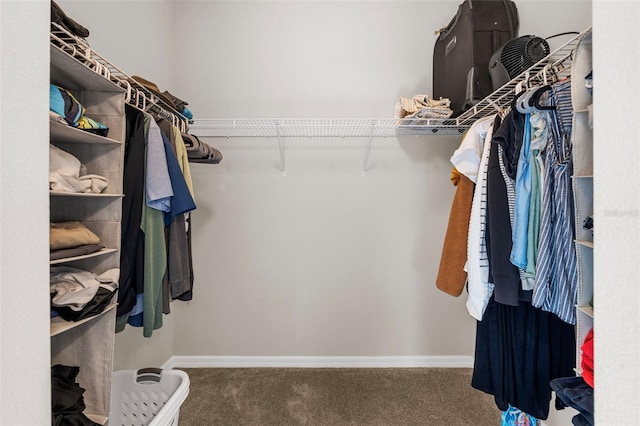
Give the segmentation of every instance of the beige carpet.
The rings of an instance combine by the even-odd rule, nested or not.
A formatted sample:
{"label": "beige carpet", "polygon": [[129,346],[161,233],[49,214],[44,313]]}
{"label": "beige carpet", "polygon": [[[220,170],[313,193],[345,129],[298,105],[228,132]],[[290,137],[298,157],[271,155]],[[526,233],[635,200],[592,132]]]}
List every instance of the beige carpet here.
{"label": "beige carpet", "polygon": [[312,369],[270,368],[224,369],[182,369],[190,375],[190,393],[180,409],[179,426],[265,426],[306,425],[331,426],[407,426],[411,425],[432,426],[494,426],[500,424],[500,413],[493,401],[493,397],[471,387],[471,370],[431,368],[375,369],[330,368]]}

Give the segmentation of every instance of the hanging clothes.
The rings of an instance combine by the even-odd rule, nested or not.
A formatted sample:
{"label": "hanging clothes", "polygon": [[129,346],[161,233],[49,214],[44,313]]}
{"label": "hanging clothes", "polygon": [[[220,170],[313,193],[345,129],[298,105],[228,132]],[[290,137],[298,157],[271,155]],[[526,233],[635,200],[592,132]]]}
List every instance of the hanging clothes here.
{"label": "hanging clothes", "polygon": [[[163,312],[170,313],[169,301],[177,298],[192,290],[192,269],[189,242],[187,234],[186,214],[177,214],[165,229],[165,235],[168,257],[167,272],[163,280],[164,301]],[[193,196],[193,189],[187,155],[183,140],[178,129],[165,120],[160,120],[158,123],[164,135],[168,136],[167,140],[184,177],[184,181],[192,198]]]}
{"label": "hanging clothes", "polygon": [[[183,172],[184,161],[179,161],[169,139],[152,116],[128,106],[130,124],[125,149],[125,200],[131,194],[123,214],[123,249],[120,262],[125,266],[127,285],[122,297],[125,303],[118,312],[115,331],[122,331],[127,324],[143,328],[144,337],[150,337],[155,329],[162,327],[162,315],[169,312],[168,306],[171,299],[171,280],[178,282],[181,296],[192,288],[192,268],[184,214],[195,209],[189,174],[189,185]],[[173,136],[180,132],[171,128],[166,132]],[[182,158],[186,158],[186,150],[183,150]],[[179,280],[171,279],[179,275]]]}
{"label": "hanging clothes", "polygon": [[531,131],[530,153],[531,158],[529,167],[531,172],[530,192],[529,209],[527,231],[527,245],[525,274],[527,278],[535,280],[539,241],[539,233],[541,218],[541,194],[544,183],[544,176],[543,172],[544,166],[543,157],[541,153],[546,143],[547,137],[547,131],[548,111],[536,111],[530,115]]}
{"label": "hanging clothes", "polygon": [[572,375],[575,364],[575,331],[573,326],[559,319],[556,315],[534,307],[530,303],[522,302],[517,306],[509,306],[497,302],[491,297],[482,320],[477,322],[476,342],[472,380],[472,387],[493,395],[497,406],[502,411],[507,411],[509,404],[539,419],[547,419],[552,395],[549,383],[553,379]]}
{"label": "hanging clothes", "polygon": [[[527,244],[530,206],[531,198],[531,129],[530,114],[525,114],[524,119],[524,129],[520,154],[517,167],[514,191],[516,195],[514,209],[512,248],[510,256],[510,261],[519,268],[525,269],[527,265]],[[532,286],[525,290],[532,290]]]}
{"label": "hanging clothes", "polygon": [[531,300],[531,295],[522,290],[518,268],[509,260],[512,246],[511,207],[514,203],[513,194],[508,191],[512,179],[515,179],[519,154],[522,143],[524,116],[512,108],[494,133],[491,145],[487,170],[487,251],[489,258],[489,280],[495,285],[494,292],[496,302],[518,307],[520,300]]}
{"label": "hanging clothes", "polygon": [[536,279],[536,284],[533,294],[533,305],[554,314],[571,325],[576,323],[575,307],[577,300],[577,261],[574,243],[574,212],[571,176],[573,172],[571,138],[572,112],[570,80],[568,80],[552,85],[551,94],[556,109],[550,112],[550,130],[545,152],[545,179],[542,204],[542,215]]}
{"label": "hanging clothes", "polygon": [[[144,236],[144,247],[142,267],[142,291],[136,294],[136,303],[126,321],[131,325],[137,327],[143,327],[143,335],[150,338],[154,330],[162,327],[162,279],[166,271],[166,247],[164,237],[164,228],[163,211],[149,206],[145,200],[142,207],[142,214],[140,226]],[[148,160],[149,145],[153,142],[153,138],[159,136],[159,129],[152,116],[144,113],[144,121],[147,153],[146,160]],[[146,178],[144,188],[146,201],[151,197],[148,191],[150,181],[149,164],[145,160],[144,167]],[[157,168],[162,167],[162,162],[153,165]]]}
{"label": "hanging clothes", "polygon": [[[572,268],[573,233],[570,176],[571,149],[564,144],[570,131],[570,111],[559,107],[558,120],[549,120],[552,133],[565,136],[554,139],[551,133],[542,153],[543,162],[540,175],[534,171],[531,162],[539,165],[539,139],[529,139],[532,134],[540,136],[545,126],[531,126],[530,117],[511,109],[493,135],[487,167],[487,218],[485,234],[489,264],[488,282],[494,284],[494,291],[477,326],[474,367],[472,386],[493,395],[497,406],[504,412],[512,407],[538,419],[547,419],[552,394],[549,383],[554,379],[571,375],[575,366],[575,331],[573,325],[553,308],[559,299],[555,289],[566,282]],[[539,238],[537,265],[531,276],[527,275],[529,252],[529,222],[533,233],[536,229],[536,218],[540,218],[541,234]],[[532,195],[534,179],[542,184],[541,212],[531,211],[531,207],[538,205]],[[565,85],[557,84],[552,93],[555,103],[566,104]],[[515,240],[518,244],[518,260],[525,260],[527,265],[521,262],[517,266],[511,261]],[[532,302],[535,294],[544,295],[546,303],[544,310]],[[529,171],[520,168],[527,161],[532,173],[518,184],[518,176]],[[547,288],[538,288],[538,280],[546,284],[544,277],[549,278]],[[513,228],[515,224],[527,225],[516,234]],[[518,209],[527,204],[529,208],[525,210]],[[567,296],[571,286],[566,284]],[[541,262],[548,269],[540,269]],[[550,277],[557,272],[561,277]],[[555,118],[553,111],[547,117]],[[531,235],[534,244],[537,236]]]}
{"label": "hanging clothes", "polygon": [[495,115],[491,126],[488,130],[484,141],[482,154],[479,167],[478,176],[473,198],[468,240],[466,269],[468,276],[468,296],[466,307],[471,316],[478,320],[482,319],[488,302],[494,291],[494,284],[489,278],[490,272],[487,248],[487,185],[488,181],[487,177],[489,159],[491,148],[491,140],[493,136],[493,131],[499,127],[502,120],[499,115]]}
{"label": "hanging clothes", "polygon": [[145,163],[146,142],[144,116],[142,111],[125,104],[126,133],[124,148],[123,189],[121,233],[120,275],[117,312],[116,331],[122,331],[127,323],[128,316],[136,303],[136,295],[143,292],[144,235],[140,226],[144,201],[145,168],[140,166]]}
{"label": "hanging clothes", "polygon": [[452,204],[441,257],[436,283],[437,287],[444,292],[456,297],[461,295],[465,285],[467,277],[464,267],[466,262],[466,252],[468,233],[468,228],[470,219],[474,184],[469,178],[454,168],[451,174],[451,181],[457,187]]}
{"label": "hanging clothes", "polygon": [[[186,233],[182,245],[176,250],[169,251],[167,240],[167,228],[174,226],[179,229],[178,234],[185,232],[183,214],[192,210],[196,207],[174,151],[166,134],[160,129],[166,154],[167,166],[173,192],[170,202],[169,211],[159,212],[153,209],[146,210],[147,214],[144,218],[143,225],[146,229],[144,234],[153,233],[150,237],[152,248],[145,259],[145,289],[143,315],[143,335],[150,338],[152,331],[162,326],[162,315],[165,309],[168,298],[166,287],[167,278],[170,271],[169,266],[179,255],[189,256],[186,247]],[[150,127],[160,127],[155,121],[151,120]],[[178,261],[179,265],[185,261]],[[182,283],[183,278],[181,274],[180,279]],[[185,268],[180,268],[181,273]]]}
{"label": "hanging clothes", "polygon": [[451,175],[451,182],[457,187],[453,201],[443,247],[436,284],[439,289],[455,297],[461,294],[467,281],[467,270],[466,266],[470,219],[471,219],[474,188],[479,172],[484,143],[487,132],[491,130],[493,117],[488,117],[476,121],[466,133],[460,146],[450,158],[454,168]]}

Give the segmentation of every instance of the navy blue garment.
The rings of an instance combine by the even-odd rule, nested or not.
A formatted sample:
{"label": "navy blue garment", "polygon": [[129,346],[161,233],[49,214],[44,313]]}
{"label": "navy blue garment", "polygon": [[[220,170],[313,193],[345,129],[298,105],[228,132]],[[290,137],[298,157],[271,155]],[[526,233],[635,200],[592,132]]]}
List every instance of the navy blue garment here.
{"label": "navy blue garment", "polygon": [[572,418],[572,424],[575,426],[592,426],[595,424],[589,421],[585,416],[580,413],[573,417]]}
{"label": "navy blue garment", "polygon": [[525,115],[520,113],[517,109],[512,108],[503,120],[501,125],[493,135],[492,142],[502,145],[505,168],[507,173],[511,179],[516,180],[518,161],[519,163],[520,152],[523,144],[525,121]]}
{"label": "navy blue garment", "polygon": [[166,154],[168,170],[174,195],[171,199],[171,203],[170,211],[164,213],[164,223],[167,227],[176,216],[190,211],[194,210],[196,207],[175,154],[166,135],[161,131]]}
{"label": "navy blue garment", "polygon": [[580,414],[580,424],[594,425],[594,389],[585,381],[583,377],[566,377],[554,379],[550,383],[551,387],[561,401],[568,406],[577,410]]}
{"label": "navy blue garment", "polygon": [[550,381],[556,378],[571,376],[575,365],[575,334],[574,327],[559,319],[556,315],[533,307],[530,303],[520,302],[519,306],[510,306],[498,303],[491,297],[482,320],[477,322],[475,355],[472,387],[493,395],[497,406],[502,411],[506,411],[510,405],[536,418],[545,420],[548,416],[551,397]]}

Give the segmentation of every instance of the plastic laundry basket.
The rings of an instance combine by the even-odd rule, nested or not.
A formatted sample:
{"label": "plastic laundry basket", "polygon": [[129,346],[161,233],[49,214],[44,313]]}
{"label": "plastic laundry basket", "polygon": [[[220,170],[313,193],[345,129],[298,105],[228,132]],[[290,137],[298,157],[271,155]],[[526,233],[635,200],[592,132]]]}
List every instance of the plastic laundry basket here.
{"label": "plastic laundry basket", "polygon": [[177,426],[180,407],[189,393],[189,377],[184,371],[176,370],[165,370],[153,368],[148,368],[137,370],[126,370],[114,372],[112,376],[111,403],[111,409],[108,426]]}

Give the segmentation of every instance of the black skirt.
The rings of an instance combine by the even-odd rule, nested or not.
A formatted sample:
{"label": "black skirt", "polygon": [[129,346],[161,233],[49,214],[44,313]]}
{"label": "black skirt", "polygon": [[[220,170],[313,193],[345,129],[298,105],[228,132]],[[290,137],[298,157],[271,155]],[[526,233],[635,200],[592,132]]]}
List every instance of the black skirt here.
{"label": "black skirt", "polygon": [[472,387],[493,395],[498,408],[504,412],[510,405],[530,415],[543,420],[548,417],[551,397],[551,380],[575,375],[575,331],[574,326],[563,321],[553,314],[534,307],[530,303],[522,301],[518,306],[510,306],[498,303],[491,297],[482,320],[477,323],[474,369],[472,379]]}

